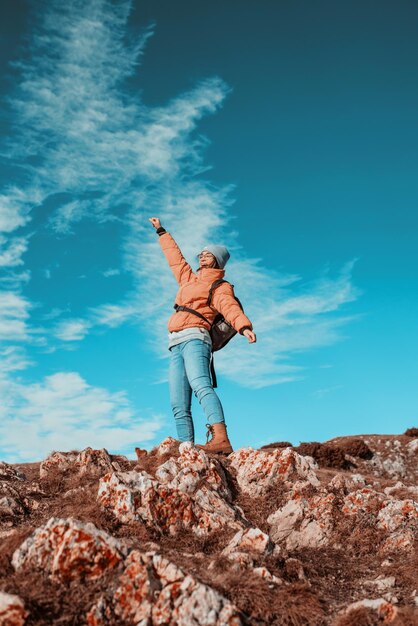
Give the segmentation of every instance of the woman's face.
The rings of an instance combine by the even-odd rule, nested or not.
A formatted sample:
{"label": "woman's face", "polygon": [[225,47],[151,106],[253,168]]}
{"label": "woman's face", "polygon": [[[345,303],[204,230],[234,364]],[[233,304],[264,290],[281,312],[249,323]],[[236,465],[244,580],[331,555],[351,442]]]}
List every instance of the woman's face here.
{"label": "woman's face", "polygon": [[216,259],[213,254],[207,251],[203,251],[198,255],[199,257],[199,263],[200,263],[199,267],[202,268],[213,268],[217,267],[217,263]]}

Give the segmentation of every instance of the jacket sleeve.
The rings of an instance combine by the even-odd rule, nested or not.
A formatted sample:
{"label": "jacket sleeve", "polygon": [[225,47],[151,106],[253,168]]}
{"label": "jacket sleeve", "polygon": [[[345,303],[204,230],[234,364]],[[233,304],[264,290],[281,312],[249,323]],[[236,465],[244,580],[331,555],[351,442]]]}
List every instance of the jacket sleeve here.
{"label": "jacket sleeve", "polygon": [[214,290],[212,302],[215,309],[224,316],[225,319],[232,325],[235,330],[241,334],[245,328],[252,330],[253,328],[252,324],[248,317],[247,317],[234,297],[233,287],[228,283],[224,283]]}
{"label": "jacket sleeve", "polygon": [[183,256],[180,249],[169,232],[163,232],[159,237],[159,242],[164,254],[175,277],[178,283],[181,285],[189,281],[193,273],[192,269]]}

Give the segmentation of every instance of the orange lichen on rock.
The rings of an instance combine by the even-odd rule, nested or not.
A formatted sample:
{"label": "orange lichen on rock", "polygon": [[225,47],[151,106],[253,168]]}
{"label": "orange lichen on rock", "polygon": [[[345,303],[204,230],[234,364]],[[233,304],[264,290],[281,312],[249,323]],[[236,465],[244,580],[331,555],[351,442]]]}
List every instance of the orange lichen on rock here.
{"label": "orange lichen on rock", "polygon": [[242,490],[252,496],[258,496],[264,493],[277,482],[287,482],[302,479],[317,487],[320,483],[316,475],[317,463],[310,457],[303,457],[290,448],[277,448],[271,451],[257,450],[250,448],[243,448],[229,455],[230,464],[236,471],[238,484]]}
{"label": "orange lichen on rock", "polygon": [[187,442],[180,445],[180,455],[177,459],[171,458],[157,469],[155,479],[144,471],[116,472],[104,476],[99,484],[98,499],[99,504],[109,510],[123,522],[140,520],[156,528],[161,532],[173,535],[188,529],[197,535],[202,536],[224,527],[229,527],[237,530],[247,524],[239,511],[231,502],[231,496],[222,467],[216,459],[211,459],[202,451]]}
{"label": "orange lichen on rock", "polygon": [[189,443],[182,443],[170,438],[134,462],[90,447],[80,452],[55,452],[42,463],[42,479],[38,462],[15,467],[0,462],[0,589],[6,593],[0,594],[0,626],[59,624],[86,624],[90,626],[268,626],[283,624],[350,626],[378,624],[418,624],[418,603],[416,577],[418,529],[418,440],[407,436],[371,435],[338,438],[329,444],[301,444],[299,451],[287,444],[260,450],[245,447],[223,458],[208,454]]}
{"label": "orange lichen on rock", "polygon": [[197,581],[193,576],[187,575],[177,566],[157,553],[141,553],[135,550],[130,553],[125,562],[125,567],[117,582],[117,588],[113,593],[102,597],[90,610],[86,618],[89,626],[103,626],[108,623],[106,616],[113,615],[118,619],[130,624],[147,624],[151,626],[166,625],[206,624],[210,626],[243,626],[240,612],[233,604],[212,588]]}
{"label": "orange lichen on rock", "polygon": [[104,532],[99,530],[92,523],[85,523],[72,519],[51,518],[46,525],[37,529],[34,533],[25,540],[18,550],[13,554],[12,563],[16,570],[31,567],[41,569],[55,578],[66,580],[85,578],[93,579],[100,577],[103,573],[119,564],[126,553],[126,549],[121,542]]}

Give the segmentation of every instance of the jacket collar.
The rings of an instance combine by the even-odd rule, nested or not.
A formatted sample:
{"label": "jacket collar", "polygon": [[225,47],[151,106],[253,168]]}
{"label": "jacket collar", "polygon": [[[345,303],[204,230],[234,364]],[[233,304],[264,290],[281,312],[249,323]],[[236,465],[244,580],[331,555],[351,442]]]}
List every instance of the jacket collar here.
{"label": "jacket collar", "polygon": [[225,269],[209,268],[202,268],[198,270],[198,275],[199,279],[209,282],[213,282],[218,279],[223,278],[225,274]]}

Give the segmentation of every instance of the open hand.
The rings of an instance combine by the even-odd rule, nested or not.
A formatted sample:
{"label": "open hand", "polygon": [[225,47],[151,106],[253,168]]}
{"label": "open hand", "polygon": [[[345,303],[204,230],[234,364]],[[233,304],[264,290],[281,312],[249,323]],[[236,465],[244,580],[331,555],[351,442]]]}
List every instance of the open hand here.
{"label": "open hand", "polygon": [[249,329],[247,329],[243,331],[243,335],[248,338],[249,343],[253,343],[256,342],[256,337],[255,333],[251,330]]}
{"label": "open hand", "polygon": [[161,227],[161,223],[159,218],[155,217],[153,217],[149,218],[150,223],[151,222],[155,229],[157,229]]}

